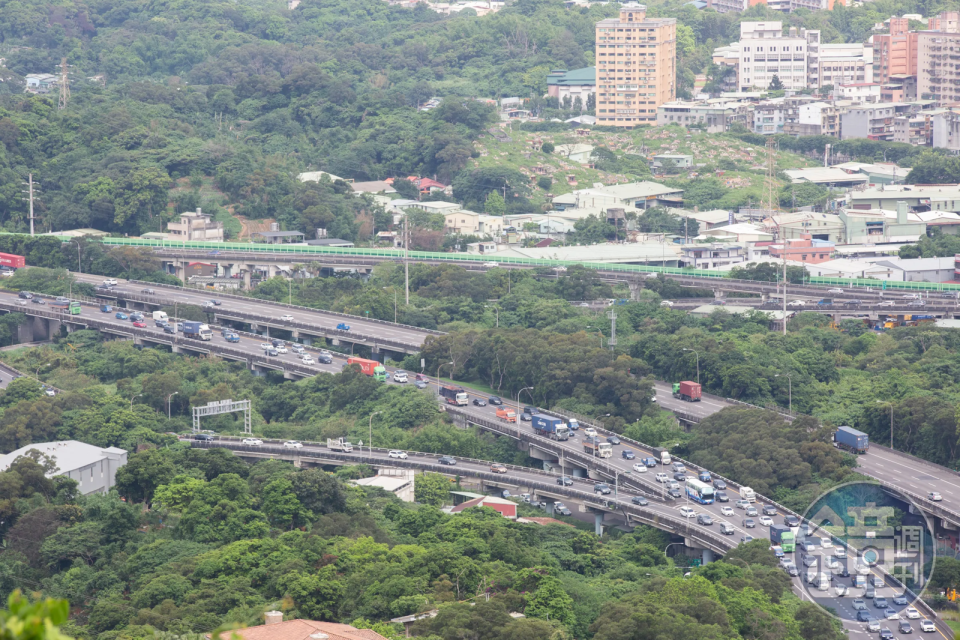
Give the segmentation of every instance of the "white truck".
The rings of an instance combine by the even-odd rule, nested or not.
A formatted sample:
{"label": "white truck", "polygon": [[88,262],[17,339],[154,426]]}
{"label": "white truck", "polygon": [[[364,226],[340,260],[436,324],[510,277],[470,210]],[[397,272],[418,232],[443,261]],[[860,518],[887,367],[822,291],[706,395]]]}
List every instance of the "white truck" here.
{"label": "white truck", "polygon": [[756,495],[753,489],[749,487],[743,486],[740,489],[740,494],[742,499],[748,502],[752,503],[756,502]]}
{"label": "white truck", "polygon": [[352,444],[343,438],[337,438],[335,439],[327,438],[327,447],[332,451],[347,453],[351,453],[353,450]]}
{"label": "white truck", "polygon": [[158,321],[162,320],[165,321],[169,319],[167,313],[163,311],[153,311],[152,316],[154,321]]}

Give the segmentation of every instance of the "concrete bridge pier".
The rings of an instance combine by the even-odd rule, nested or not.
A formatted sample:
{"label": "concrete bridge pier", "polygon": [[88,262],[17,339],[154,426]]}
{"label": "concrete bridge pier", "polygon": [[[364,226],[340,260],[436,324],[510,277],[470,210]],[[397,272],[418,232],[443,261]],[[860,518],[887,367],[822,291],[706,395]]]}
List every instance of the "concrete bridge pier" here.
{"label": "concrete bridge pier", "polygon": [[34,323],[29,316],[26,321],[18,326],[17,337],[18,342],[25,343],[34,342]]}
{"label": "concrete bridge pier", "polygon": [[303,336],[302,340],[304,345],[308,346],[312,346],[313,342],[313,337],[309,336]]}
{"label": "concrete bridge pier", "polygon": [[243,278],[244,288],[249,291],[252,287],[252,265],[244,265]]}
{"label": "concrete bridge pier", "polygon": [[698,551],[700,553],[702,565],[705,565],[715,560],[715,553],[710,549],[697,547],[695,542],[686,538],[684,540],[684,549],[685,555],[696,557]]}
{"label": "concrete bridge pier", "polygon": [[594,512],[595,534],[599,537],[603,535],[603,528],[604,512]]}
{"label": "concrete bridge pier", "polygon": [[251,364],[250,369],[253,375],[257,377],[261,377],[265,375],[264,369],[255,364]]}
{"label": "concrete bridge pier", "polygon": [[640,292],[644,286],[639,282],[634,282],[632,281],[628,283],[630,295],[630,300],[633,301],[639,300],[640,296]]}

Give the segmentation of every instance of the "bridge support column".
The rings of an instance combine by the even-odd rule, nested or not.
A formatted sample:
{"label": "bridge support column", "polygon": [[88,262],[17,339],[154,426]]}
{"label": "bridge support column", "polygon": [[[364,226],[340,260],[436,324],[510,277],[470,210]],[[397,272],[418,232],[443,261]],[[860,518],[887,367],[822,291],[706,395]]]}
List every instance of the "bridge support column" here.
{"label": "bridge support column", "polygon": [[297,468],[301,468],[302,466],[302,462],[300,456],[296,456],[293,460],[293,465]]}
{"label": "bridge support column", "polygon": [[34,326],[33,319],[28,316],[26,321],[18,326],[17,339],[19,343],[28,343],[34,341]]}
{"label": "bridge support column", "polygon": [[181,349],[178,345],[174,344],[172,345],[171,346],[171,352],[175,354],[177,354],[181,353]]}
{"label": "bridge support column", "polygon": [[252,288],[252,265],[245,265],[246,268],[243,272],[243,277],[244,287],[248,290]]}
{"label": "bridge support column", "polygon": [[49,340],[51,336],[50,335],[49,322],[47,318],[37,317],[28,318],[28,321],[32,321],[34,338],[34,340]]}
{"label": "bridge support column", "polygon": [[705,565],[709,563],[714,561],[714,554],[712,550],[704,548],[702,551],[702,565]]}
{"label": "bridge support column", "polygon": [[185,285],[187,280],[185,267],[182,260],[176,260],[173,264],[175,269],[176,275]]}
{"label": "bridge support column", "polygon": [[293,329],[291,333],[293,340],[296,341],[300,338],[300,333],[298,329]]}
{"label": "bridge support column", "polygon": [[304,345],[308,346],[312,346],[313,342],[313,338],[309,336],[304,336],[302,339]]}
{"label": "bridge support column", "polygon": [[340,340],[337,338],[331,338],[331,345],[335,346],[339,346],[340,344]]}
{"label": "bridge support column", "polygon": [[603,525],[604,513],[600,512],[594,513],[595,529],[595,534],[599,537],[603,535]]}
{"label": "bridge support column", "polygon": [[263,330],[264,328],[264,332],[263,335],[268,338],[270,337],[270,327],[265,325],[264,324]]}
{"label": "bridge support column", "polygon": [[55,335],[61,335],[61,328],[62,324],[59,320],[51,319],[47,319],[48,335],[52,339]]}
{"label": "bridge support column", "polygon": [[634,301],[639,300],[640,292],[642,288],[642,284],[638,282],[629,282],[628,286],[630,294],[630,300]]}
{"label": "bridge support column", "polygon": [[263,370],[255,364],[251,364],[250,369],[253,375],[257,377],[262,377],[264,374]]}

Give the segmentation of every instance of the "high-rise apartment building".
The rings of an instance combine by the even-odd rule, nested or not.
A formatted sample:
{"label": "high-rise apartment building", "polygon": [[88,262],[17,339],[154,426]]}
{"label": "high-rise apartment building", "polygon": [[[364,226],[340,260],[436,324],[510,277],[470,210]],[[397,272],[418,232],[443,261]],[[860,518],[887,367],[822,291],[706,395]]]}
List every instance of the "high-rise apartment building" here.
{"label": "high-rise apartment building", "polygon": [[890,83],[893,76],[901,77],[917,75],[917,32],[909,32],[909,19],[892,17],[889,22],[889,33],[873,36],[874,63],[873,68],[874,81],[884,85]]}
{"label": "high-rise apartment building", "polygon": [[943,105],[960,102],[960,33],[952,33],[940,31],[922,31],[917,34],[918,55],[917,53],[918,74],[917,91],[920,98],[935,100],[939,105]]}
{"label": "high-rise apartment building", "polygon": [[960,29],[960,11],[945,11],[935,17],[930,18],[928,24],[928,30],[935,31],[939,31],[951,33],[957,33]]}
{"label": "high-rise apartment building", "polygon": [[658,106],[676,99],[676,18],[647,18],[645,5],[629,2],[621,5],[619,17],[599,21],[596,25],[597,99],[597,122],[601,125],[631,128],[640,125],[655,125]]}
{"label": "high-rise apartment building", "polygon": [[767,89],[776,75],[785,90],[803,90],[812,84],[818,87],[819,69],[819,51],[820,31],[806,30],[799,32],[792,27],[788,36],[783,35],[782,22],[777,21],[763,22],[741,22],[739,83],[738,92],[742,93],[757,89]]}

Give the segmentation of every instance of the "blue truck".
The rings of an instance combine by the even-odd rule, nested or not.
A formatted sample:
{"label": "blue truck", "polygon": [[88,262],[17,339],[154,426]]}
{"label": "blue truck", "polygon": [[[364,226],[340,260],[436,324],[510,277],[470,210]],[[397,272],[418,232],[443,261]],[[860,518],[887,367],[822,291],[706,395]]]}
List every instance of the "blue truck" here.
{"label": "blue truck", "polygon": [[235,333],[227,333],[223,336],[227,342],[234,343],[239,343],[240,341],[239,335]]}
{"label": "blue truck", "polygon": [[867,434],[847,426],[840,426],[834,434],[834,442],[838,448],[859,454],[866,454],[869,448],[869,439]]}
{"label": "blue truck", "polygon": [[102,304],[100,307],[100,311],[104,313],[110,313],[113,311],[113,307],[110,305],[106,304]]}
{"label": "blue truck", "polygon": [[185,337],[208,341],[212,339],[212,331],[207,324],[193,321],[184,321],[182,332]]}
{"label": "blue truck", "polygon": [[531,419],[533,428],[538,435],[545,436],[558,441],[565,441],[569,439],[569,429],[562,419],[540,414],[532,414]]}

